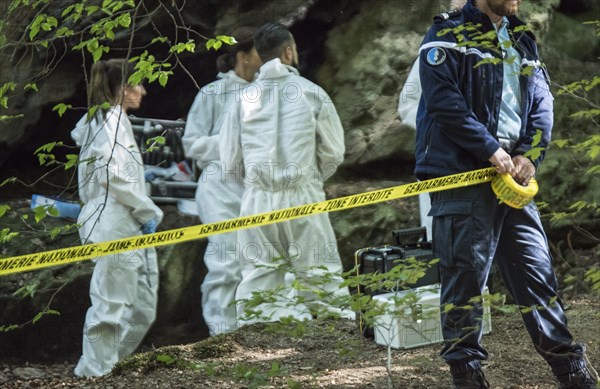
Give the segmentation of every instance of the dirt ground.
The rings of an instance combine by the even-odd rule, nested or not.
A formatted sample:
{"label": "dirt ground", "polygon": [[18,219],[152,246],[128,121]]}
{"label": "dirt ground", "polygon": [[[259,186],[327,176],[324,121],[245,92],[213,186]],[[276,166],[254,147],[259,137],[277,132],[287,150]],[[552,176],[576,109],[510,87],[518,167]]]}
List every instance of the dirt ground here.
{"label": "dirt ground", "polygon": [[[449,388],[450,384],[448,369],[438,356],[441,345],[437,344],[408,350],[391,350],[391,375],[386,370],[388,352],[386,348],[362,337],[354,321],[342,320],[320,322],[316,321],[300,326],[289,324],[257,324],[243,327],[233,333],[212,338],[194,344],[164,347],[137,354],[125,360],[107,377],[92,379],[76,379],[72,373],[76,357],[59,364],[18,366],[0,364],[0,388],[83,388],[87,389],[124,388],[363,388]],[[554,380],[546,364],[534,350],[518,314],[492,311],[492,333],[483,337],[490,356],[483,369],[493,389],[546,389],[555,388]],[[587,296],[566,302],[570,327],[576,339],[586,344],[588,357],[593,367],[600,367],[600,296]]]}

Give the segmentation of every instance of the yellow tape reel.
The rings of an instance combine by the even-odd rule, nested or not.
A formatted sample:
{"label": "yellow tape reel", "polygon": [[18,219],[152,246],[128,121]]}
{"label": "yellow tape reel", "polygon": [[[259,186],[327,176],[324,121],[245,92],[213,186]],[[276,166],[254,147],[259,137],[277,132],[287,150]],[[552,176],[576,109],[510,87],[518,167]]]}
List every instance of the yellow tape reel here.
{"label": "yellow tape reel", "polygon": [[527,205],[534,197],[538,191],[539,188],[536,180],[532,178],[529,182],[527,186],[523,186],[517,183],[509,173],[496,175],[492,181],[492,188],[497,197],[504,203],[514,208],[520,209]]}

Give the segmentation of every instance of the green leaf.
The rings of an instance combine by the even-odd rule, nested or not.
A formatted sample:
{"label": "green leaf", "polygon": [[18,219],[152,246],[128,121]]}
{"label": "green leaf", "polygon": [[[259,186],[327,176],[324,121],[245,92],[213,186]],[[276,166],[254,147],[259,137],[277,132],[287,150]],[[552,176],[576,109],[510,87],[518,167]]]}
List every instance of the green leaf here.
{"label": "green leaf", "polygon": [[5,108],[8,108],[8,97],[4,95],[9,91],[14,91],[16,86],[16,83],[12,82],[7,82],[9,83],[4,83],[0,89],[0,105]]}
{"label": "green leaf", "polygon": [[48,206],[38,206],[33,209],[36,223],[38,223],[42,220],[47,216],[47,211],[46,213],[47,207]]}
{"label": "green leaf", "polygon": [[156,358],[157,361],[168,365],[172,364],[175,362],[175,358],[169,355],[165,354],[158,354]]}
{"label": "green leaf", "polygon": [[0,187],[2,187],[10,183],[12,183],[16,182],[17,178],[15,177],[11,177],[6,179],[0,183]]}
{"label": "green leaf", "polygon": [[447,35],[445,34],[452,33],[453,31],[453,30],[449,28],[445,29],[443,29],[439,31],[436,35],[439,37],[440,36]]}
{"label": "green leaf", "polygon": [[103,53],[103,46],[100,46],[95,49],[94,49],[92,53],[94,62],[98,62],[101,58]]}
{"label": "green leaf", "polygon": [[592,119],[595,117],[600,116],[600,109],[591,109],[587,110],[583,110],[575,113],[570,116],[577,119]]}
{"label": "green leaf", "polygon": [[70,5],[66,7],[61,14],[62,19],[63,18],[67,15],[71,13],[75,8],[75,5]]}
{"label": "green leaf", "polygon": [[600,147],[599,145],[595,145],[590,147],[587,153],[587,156],[592,160],[597,158],[600,153]]}
{"label": "green leaf", "polygon": [[600,174],[600,165],[595,165],[597,166],[593,166],[587,170],[586,169],[586,174],[591,175],[593,175]]}
{"label": "green leaf", "polygon": [[164,37],[160,36],[153,39],[152,40],[150,43],[150,44],[159,43],[157,42],[164,43],[169,39],[166,37]]}
{"label": "green leaf", "polygon": [[521,314],[526,314],[535,311],[535,307],[521,307],[520,312],[521,310]]}
{"label": "green leaf", "polygon": [[70,169],[78,163],[78,155],[74,154],[68,154],[67,156],[66,154],[67,161],[64,168],[66,170]]}
{"label": "green leaf", "polygon": [[32,26],[29,33],[29,37],[32,42],[36,35],[38,34],[40,29],[38,25],[34,26]]}
{"label": "green leaf", "polygon": [[39,153],[37,155],[39,162],[40,166],[49,165],[53,164],[53,161],[54,163],[56,159],[54,155],[52,154]]}
{"label": "green leaf", "polygon": [[75,32],[67,27],[60,27],[56,32],[55,36],[58,37],[68,37],[73,35],[74,33]]}
{"label": "green leaf", "polygon": [[529,158],[534,161],[540,158],[542,153],[544,150],[544,148],[538,147],[534,147],[523,154],[525,155],[524,156]]}
{"label": "green leaf", "polygon": [[98,38],[93,38],[87,41],[87,48],[90,53],[92,53],[99,47],[99,43]]}
{"label": "green leaf", "polygon": [[112,8],[111,10],[113,13],[118,11],[119,10],[124,6],[123,2],[118,1],[114,3]]}
{"label": "green leaf", "polygon": [[59,227],[54,227],[50,232],[51,239],[53,239],[53,240],[60,234],[61,230],[61,228]]}
{"label": "green leaf", "polygon": [[163,87],[165,87],[168,81],[168,74],[165,72],[161,72],[161,73],[159,77],[159,84]]}
{"label": "green leaf", "polygon": [[503,305],[499,306],[494,306],[494,309],[506,314],[511,314],[516,312],[516,306],[512,305]]}
{"label": "green leaf", "polygon": [[572,284],[578,281],[578,277],[572,276],[574,275],[570,275],[566,277],[565,277],[563,281],[566,284]]}
{"label": "green leaf", "polygon": [[551,142],[553,143],[551,144],[555,145],[560,148],[563,148],[568,145],[569,141],[568,139],[558,139]]}
{"label": "green leaf", "polygon": [[5,229],[0,230],[0,243],[3,244],[7,243],[20,234],[17,232],[13,232],[8,228],[3,228]]}
{"label": "green leaf", "polygon": [[522,68],[521,67],[520,75],[530,77],[533,75],[533,72],[535,68],[532,66],[526,66]]}
{"label": "green leaf", "polygon": [[8,210],[12,209],[11,208],[9,205],[3,204],[1,205],[0,206],[0,217],[4,216]]}
{"label": "green leaf", "polygon": [[64,142],[60,141],[56,141],[54,142],[50,142],[43,145],[39,147],[34,151],[34,155],[39,153],[43,151],[46,152],[50,152],[57,146],[62,146]]}
{"label": "green leaf", "polygon": [[569,208],[570,210],[581,211],[581,210],[586,208],[589,206],[587,202],[583,201],[579,200],[581,201],[577,201],[570,206]]}
{"label": "green leaf", "polygon": [[502,62],[502,59],[498,58],[485,58],[478,62],[472,67],[475,68],[487,64],[491,64],[496,65]]}
{"label": "green leaf", "polygon": [[19,118],[23,118],[24,116],[24,114],[20,114],[18,115],[0,115],[0,121],[6,121],[13,120]]}
{"label": "green leaf", "polygon": [[88,120],[92,118],[96,113],[98,109],[98,106],[96,105],[89,108],[87,116]]}
{"label": "green leaf", "polygon": [[214,46],[217,41],[216,39],[210,39],[206,42],[206,46],[207,50],[209,50],[214,47]]}
{"label": "green leaf", "polygon": [[59,115],[61,118],[66,111],[66,110],[72,108],[72,105],[69,104],[59,103],[52,108],[52,111],[57,111]]}
{"label": "green leaf", "polygon": [[73,47],[72,50],[80,50],[88,44],[88,41],[81,41],[81,42]]}
{"label": "green leaf", "polygon": [[34,297],[36,290],[37,292],[38,283],[36,282],[32,282],[34,283],[26,284],[14,292],[13,291],[13,296],[18,297],[24,298],[27,297]]}
{"label": "green leaf", "polygon": [[99,11],[100,9],[101,8],[95,5],[90,5],[85,8],[86,15],[89,16]]}
{"label": "green leaf", "polygon": [[229,45],[232,45],[238,43],[233,36],[220,35],[215,38],[218,39],[220,41]]}
{"label": "green leaf", "polygon": [[105,102],[99,105],[95,105],[90,107],[87,114],[88,119],[92,118],[94,116],[98,109],[107,110],[110,108],[110,104],[109,102]]}
{"label": "green leaf", "polygon": [[58,210],[55,206],[49,206],[47,210],[47,213],[51,216],[56,217],[60,216],[60,212]]}
{"label": "green leaf", "polygon": [[120,16],[117,21],[122,27],[129,28],[131,24],[131,15],[128,13],[127,13]]}
{"label": "green leaf", "polygon": [[163,136],[158,136],[154,137],[147,139],[146,144],[148,145],[152,143],[156,143],[160,145],[164,145],[166,141],[166,138]]}
{"label": "green leaf", "polygon": [[14,91],[15,87],[16,87],[16,83],[12,82],[8,82],[4,84],[0,88],[0,96],[5,94],[8,90]]}
{"label": "green leaf", "polygon": [[520,26],[516,26],[514,30],[516,32],[527,32],[532,30],[526,25],[522,25]]}
{"label": "green leaf", "polygon": [[175,45],[171,47],[169,51],[172,52],[180,53],[184,51],[188,51],[193,52],[195,51],[196,43],[192,40],[191,39],[184,43],[182,42]]}
{"label": "green leaf", "polygon": [[30,89],[35,91],[38,92],[39,90],[36,83],[29,83],[25,85],[23,89],[25,90],[29,90]]}
{"label": "green leaf", "polygon": [[188,41],[190,42],[186,43],[185,47],[187,51],[194,52],[196,47],[196,43],[193,41]]}
{"label": "green leaf", "polygon": [[8,326],[3,325],[1,326],[0,327],[0,332],[6,332],[14,330],[19,328],[19,325],[6,325]]}
{"label": "green leaf", "polygon": [[137,85],[141,83],[143,78],[143,72],[139,71],[137,71],[130,75],[130,76],[128,79],[128,83],[132,85]]}
{"label": "green leaf", "polygon": [[44,316],[44,312],[38,312],[34,318],[33,319],[32,323],[34,324],[38,321]]}

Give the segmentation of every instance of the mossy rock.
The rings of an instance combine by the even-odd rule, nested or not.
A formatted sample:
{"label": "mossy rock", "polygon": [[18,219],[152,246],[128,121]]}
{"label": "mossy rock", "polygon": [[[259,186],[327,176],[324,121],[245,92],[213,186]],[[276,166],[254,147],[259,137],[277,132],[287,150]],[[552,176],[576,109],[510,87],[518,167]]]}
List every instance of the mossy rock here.
{"label": "mossy rock", "polygon": [[136,372],[144,374],[154,370],[166,367],[173,367],[187,369],[193,369],[198,368],[198,364],[201,360],[220,358],[228,356],[237,350],[239,346],[235,341],[232,334],[222,334],[203,340],[194,344],[178,346],[166,346],[150,351],[132,355],[118,362],[112,370],[112,375],[124,375],[129,373]]}

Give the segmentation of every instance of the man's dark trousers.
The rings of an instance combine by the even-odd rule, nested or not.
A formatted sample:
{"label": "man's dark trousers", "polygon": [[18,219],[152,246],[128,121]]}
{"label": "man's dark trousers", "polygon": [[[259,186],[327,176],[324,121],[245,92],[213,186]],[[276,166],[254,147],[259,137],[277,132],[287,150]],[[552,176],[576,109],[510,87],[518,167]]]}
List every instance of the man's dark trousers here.
{"label": "man's dark trousers", "polygon": [[[453,375],[460,374],[466,370],[479,368],[481,360],[487,359],[488,354],[481,344],[481,323],[482,315],[481,294],[486,284],[492,261],[496,262],[508,290],[521,310],[524,322],[536,349],[550,365],[557,376],[576,370],[585,365],[583,358],[583,346],[574,344],[557,290],[557,283],[547,242],[537,207],[533,201],[522,209],[515,209],[499,202],[492,190],[490,182],[478,185],[432,193],[433,241],[434,252],[440,259],[442,287],[441,294],[442,329],[446,344],[441,355],[450,365]],[[455,308],[446,313],[443,307],[448,304],[468,309]]]}

